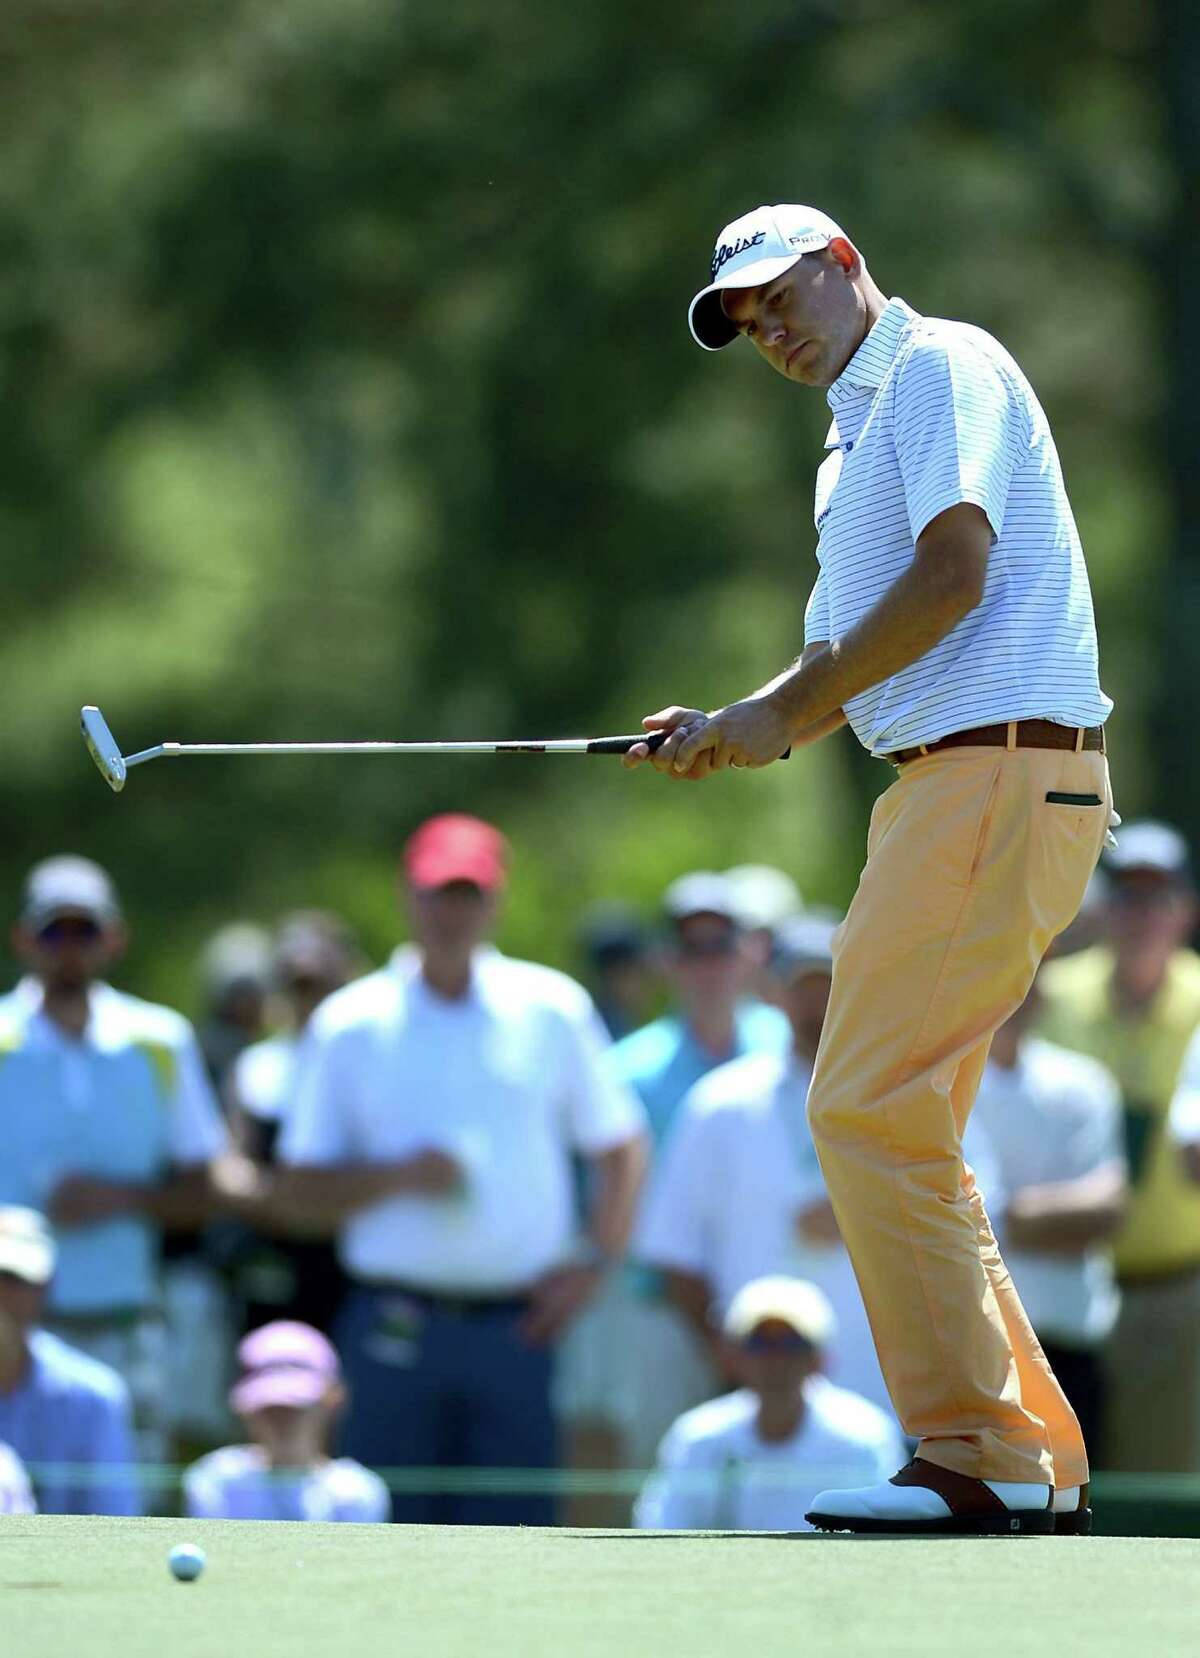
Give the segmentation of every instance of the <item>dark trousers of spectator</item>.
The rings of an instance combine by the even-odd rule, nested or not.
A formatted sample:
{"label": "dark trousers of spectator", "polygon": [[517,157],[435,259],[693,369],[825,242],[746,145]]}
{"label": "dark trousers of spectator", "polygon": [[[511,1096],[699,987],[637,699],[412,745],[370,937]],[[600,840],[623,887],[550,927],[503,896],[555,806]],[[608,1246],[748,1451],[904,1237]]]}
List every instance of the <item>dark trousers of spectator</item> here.
{"label": "dark trousers of spectator", "polygon": [[[338,1321],[337,1337],[350,1398],[339,1449],[373,1468],[554,1468],[558,1462],[557,1431],[551,1405],[552,1350],[528,1344],[518,1330],[528,1306],[520,1300],[490,1302],[426,1295],[401,1289],[352,1285]],[[552,1525],[557,1505],[551,1495],[393,1492],[393,1520],[410,1523]]]}
{"label": "dark trousers of spectator", "polygon": [[1102,1357],[1096,1350],[1065,1346],[1039,1334],[1039,1339],[1047,1359],[1079,1421],[1091,1467],[1095,1470],[1101,1466],[1106,1396],[1106,1378]]}

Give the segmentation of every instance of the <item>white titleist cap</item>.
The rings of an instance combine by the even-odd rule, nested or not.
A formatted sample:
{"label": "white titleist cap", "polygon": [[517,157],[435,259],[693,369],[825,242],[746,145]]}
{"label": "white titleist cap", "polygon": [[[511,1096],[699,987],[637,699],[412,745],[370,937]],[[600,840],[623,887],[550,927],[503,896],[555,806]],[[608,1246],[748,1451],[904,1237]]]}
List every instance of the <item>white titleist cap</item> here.
{"label": "white titleist cap", "polygon": [[738,333],[722,310],[720,294],[724,289],[755,287],[774,280],[805,254],[820,250],[844,233],[834,221],[815,208],[794,204],[761,206],[728,224],[718,236],[712,260],[710,284],[694,296],[689,309],[689,327],[694,338],[703,348],[715,351],[731,343]]}

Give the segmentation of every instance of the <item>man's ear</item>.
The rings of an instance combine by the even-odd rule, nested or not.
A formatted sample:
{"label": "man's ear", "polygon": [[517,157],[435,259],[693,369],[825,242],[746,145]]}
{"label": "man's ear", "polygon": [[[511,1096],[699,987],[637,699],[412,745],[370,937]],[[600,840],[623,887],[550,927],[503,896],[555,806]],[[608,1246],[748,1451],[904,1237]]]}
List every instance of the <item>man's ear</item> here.
{"label": "man's ear", "polygon": [[860,275],[863,267],[861,258],[854,246],[845,237],[834,237],[828,245],[828,252],[849,278]]}

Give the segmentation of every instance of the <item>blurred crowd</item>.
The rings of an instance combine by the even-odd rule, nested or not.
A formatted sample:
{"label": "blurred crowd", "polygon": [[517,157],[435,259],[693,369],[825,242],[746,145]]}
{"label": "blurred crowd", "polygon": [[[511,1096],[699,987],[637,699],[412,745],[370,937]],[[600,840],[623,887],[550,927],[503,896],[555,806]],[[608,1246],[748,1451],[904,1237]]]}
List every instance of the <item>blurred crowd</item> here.
{"label": "blurred crowd", "polygon": [[[906,1455],[806,1122],[806,1099],[828,998],[838,917],[768,866],[681,873],[650,917],[615,899],[580,916],[576,976],[507,956],[493,945],[513,852],[496,827],[453,813],[423,823],[402,851],[394,954],[373,968],[342,918],[318,908],[221,930],[199,963],[197,1021],[117,987],[128,934],[112,876],[74,853],[47,857],[12,898],[19,980],[0,1000],[0,1512],[170,1512],[246,1518],[797,1529],[817,1488],[887,1479]],[[1200,1473],[1200,958],[1190,946],[1198,911],[1188,845],[1169,825],[1147,821],[1125,827],[1026,1002],[997,1035],[965,1146],[1028,1315],[1081,1422],[1097,1469]],[[644,1470],[635,1501],[612,1480],[580,1478],[565,1501],[555,1474]]]}

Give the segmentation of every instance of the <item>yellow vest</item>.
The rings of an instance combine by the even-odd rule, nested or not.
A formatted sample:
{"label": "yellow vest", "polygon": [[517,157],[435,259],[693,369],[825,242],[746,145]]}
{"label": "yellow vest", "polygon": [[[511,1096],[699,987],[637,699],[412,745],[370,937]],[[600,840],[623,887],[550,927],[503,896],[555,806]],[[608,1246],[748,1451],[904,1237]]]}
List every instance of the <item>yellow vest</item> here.
{"label": "yellow vest", "polygon": [[1153,1275],[1200,1263],[1200,1188],[1189,1179],[1178,1150],[1166,1132],[1166,1117],[1189,1040],[1200,1022],[1200,955],[1186,948],[1172,957],[1162,986],[1150,1006],[1134,1014],[1121,1013],[1112,1004],[1113,954],[1107,946],[1099,946],[1047,964],[1038,981],[1044,1005],[1038,1028],[1050,1039],[1098,1058],[1115,1074],[1122,1091],[1130,1192],[1129,1212],[1113,1244],[1118,1274]]}

